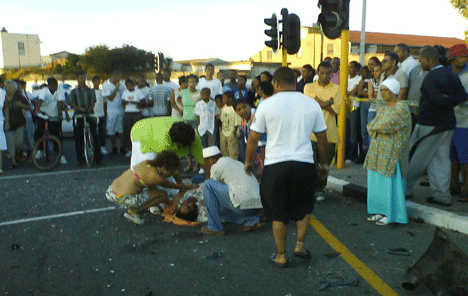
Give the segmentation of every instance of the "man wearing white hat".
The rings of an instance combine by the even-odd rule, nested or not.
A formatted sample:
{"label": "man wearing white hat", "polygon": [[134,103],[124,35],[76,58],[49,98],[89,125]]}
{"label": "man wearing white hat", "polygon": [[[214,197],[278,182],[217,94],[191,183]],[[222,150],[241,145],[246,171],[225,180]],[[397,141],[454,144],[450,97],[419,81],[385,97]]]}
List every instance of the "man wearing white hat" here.
{"label": "man wearing white hat", "polygon": [[203,149],[203,155],[206,166],[210,173],[211,179],[205,181],[204,196],[208,219],[208,225],[201,228],[202,233],[209,234],[224,235],[225,233],[222,222],[225,221],[241,225],[239,230],[243,232],[257,229],[261,227],[260,219],[258,215],[259,211],[262,207],[260,196],[259,184],[254,176],[249,176],[244,173],[244,164],[229,157],[222,157],[219,148],[215,146],[213,146]]}

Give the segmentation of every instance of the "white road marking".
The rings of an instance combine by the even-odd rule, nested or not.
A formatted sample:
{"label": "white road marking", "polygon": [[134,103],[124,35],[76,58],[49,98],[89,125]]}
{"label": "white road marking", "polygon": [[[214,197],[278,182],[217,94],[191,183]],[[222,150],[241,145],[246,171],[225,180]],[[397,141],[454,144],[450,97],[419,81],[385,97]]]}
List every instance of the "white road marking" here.
{"label": "white road marking", "polygon": [[67,213],[52,215],[23,219],[16,220],[4,222],[0,222],[0,227],[5,226],[18,224],[44,220],[66,217],[91,213],[95,213],[100,212],[114,210],[120,207],[113,206],[113,207],[102,208],[96,209],[85,210]]}
{"label": "white road marking", "polygon": [[129,168],[129,165],[124,165],[120,166],[115,166],[92,169],[86,168],[88,169],[83,169],[64,171],[47,172],[31,174],[25,174],[21,175],[9,176],[0,177],[0,181],[5,180],[17,179],[22,178],[40,177],[49,176],[60,175],[64,174],[77,173],[89,172],[100,171],[116,169],[122,169]]}

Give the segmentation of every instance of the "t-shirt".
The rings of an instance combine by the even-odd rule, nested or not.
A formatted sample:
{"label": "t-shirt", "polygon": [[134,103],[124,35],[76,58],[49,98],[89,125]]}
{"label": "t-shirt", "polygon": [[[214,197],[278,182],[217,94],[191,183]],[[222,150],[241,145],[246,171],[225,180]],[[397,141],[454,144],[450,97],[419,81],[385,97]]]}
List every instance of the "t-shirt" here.
{"label": "t-shirt", "polygon": [[401,63],[400,62],[399,69],[402,71],[408,76],[409,76],[411,72],[419,63],[410,55],[406,60]]}
{"label": "t-shirt", "polygon": [[94,108],[94,112],[96,116],[100,117],[104,117],[105,115],[104,108],[104,104],[107,103],[107,98],[104,98],[102,94],[102,90],[100,89],[94,89],[95,93],[96,101]]}
{"label": "t-shirt", "polygon": [[144,100],[144,96],[142,92],[138,89],[134,89],[134,91],[129,91],[127,88],[122,94],[122,101],[124,101],[129,102],[129,103],[125,105],[125,112],[128,113],[132,112],[134,113],[138,112],[139,114],[140,110],[135,103]]}
{"label": "t-shirt", "polygon": [[119,84],[119,90],[117,91],[113,100],[109,100],[108,98],[113,92],[115,88],[115,85],[110,82],[110,80],[108,80],[103,83],[102,88],[102,94],[107,100],[107,106],[108,112],[123,112],[124,110],[122,103],[122,99],[121,96],[123,92],[124,92],[126,88],[123,84]]}
{"label": "t-shirt", "polygon": [[197,102],[201,100],[200,91],[198,90],[192,94],[189,89],[185,89],[180,91],[180,96],[182,101],[183,109],[183,119],[186,120],[196,120],[195,114],[194,113],[194,109]]}
{"label": "t-shirt", "polygon": [[216,106],[215,101],[211,100],[207,103],[202,100],[197,102],[193,113],[200,118],[200,123],[198,126],[198,131],[200,136],[203,136],[207,131],[214,135],[215,121],[215,116],[219,115],[219,110]]}
{"label": "t-shirt", "polygon": [[[146,103],[149,103],[151,100],[152,102],[152,97],[150,95],[150,88],[147,86],[142,87],[144,88],[138,88],[142,93],[144,97]],[[147,117],[151,117],[152,115],[152,108],[150,107],[146,107],[144,108],[140,108],[140,113],[141,111],[142,116]]]}
{"label": "t-shirt", "polygon": [[288,161],[293,161],[309,163],[314,163],[312,146],[310,139],[311,132],[317,133],[326,131],[327,127],[323,115],[322,111],[318,103],[302,93],[294,91],[284,91],[275,94],[264,101],[258,107],[255,118],[251,126],[251,130],[260,133],[266,132],[268,136],[266,148],[265,166]]}
{"label": "t-shirt", "polygon": [[233,134],[235,127],[240,125],[241,123],[241,118],[235,111],[232,105],[230,106],[225,105],[222,109],[221,112],[220,118],[222,123],[222,133],[226,136],[230,136]]}
{"label": "t-shirt", "polygon": [[152,100],[153,98],[153,115],[156,116],[164,116],[169,115],[168,106],[168,102],[170,98],[171,89],[163,84],[156,84],[150,89]]}
{"label": "t-shirt", "polygon": [[234,90],[234,99],[243,99],[247,100],[249,95],[247,88],[245,88],[241,90],[237,89]]}
{"label": "t-shirt", "polygon": [[[4,119],[5,120],[3,112],[3,108],[5,101],[6,93],[4,89],[0,88],[0,123],[3,123]],[[1,130],[0,133],[4,131],[2,130]]]}
{"label": "t-shirt", "polygon": [[[175,92],[174,93],[175,103],[182,111],[183,109],[183,105],[180,104],[177,99],[180,95],[180,91],[182,90],[177,89],[173,91]],[[181,119],[184,117],[174,108],[172,108],[171,112],[171,116],[175,118]]]}
{"label": "t-shirt", "polygon": [[204,164],[203,151],[202,153],[203,147],[200,138],[195,131],[195,139],[190,147],[179,149],[175,143],[171,139],[169,135],[169,131],[173,124],[177,122],[181,122],[181,120],[167,116],[166,116],[143,119],[134,124],[131,131],[131,140],[140,142],[141,146],[141,153],[147,153],[154,152],[158,153],[162,151],[168,151],[176,153],[179,157],[186,156],[191,152],[194,157],[200,164]]}
{"label": "t-shirt", "polygon": [[[263,165],[261,157],[261,151],[260,147],[262,147],[266,146],[267,139],[267,135],[266,133],[262,133],[258,142],[258,147],[254,154],[252,161],[258,166],[262,166]],[[255,117],[256,108],[251,108],[251,117],[248,121],[242,118],[241,125],[241,129],[243,132],[245,144],[246,143],[248,142],[248,138],[251,130],[250,127]]]}
{"label": "t-shirt", "polygon": [[198,91],[199,90],[201,90],[204,88],[209,88],[211,92],[210,94],[211,98],[213,98],[217,95],[220,94],[222,95],[223,94],[222,89],[222,85],[220,80],[216,78],[214,78],[211,80],[206,80],[206,78],[201,78],[197,86]]}
{"label": "t-shirt", "polygon": [[39,101],[42,101],[42,104],[40,108],[41,111],[47,114],[47,116],[41,115],[43,114],[38,113],[38,116],[43,118],[46,119],[48,115],[48,117],[58,117],[58,102],[63,100],[59,94],[57,90],[53,95],[50,91],[48,87],[44,87],[39,95]]}
{"label": "t-shirt", "polygon": [[[455,107],[454,106],[454,110],[457,122],[456,127],[459,128],[463,128],[468,129],[468,101],[465,101],[465,102]],[[458,73],[458,75],[463,86],[466,92],[468,92],[468,63],[467,63],[462,71]]]}
{"label": "t-shirt", "polygon": [[179,85],[177,83],[170,81],[163,81],[163,85],[164,85],[171,89],[171,92],[175,90],[178,90],[179,89]]}
{"label": "t-shirt", "polygon": [[[421,89],[422,83],[424,79],[427,75],[429,71],[423,71],[420,65],[417,65],[410,73],[409,77],[408,78],[408,95],[407,99],[408,101],[417,102],[419,105],[419,101],[421,97]],[[411,113],[419,115],[419,107],[409,106]]]}
{"label": "t-shirt", "polygon": [[[315,96],[316,97],[323,101],[328,101],[333,97],[333,103],[331,107],[335,112],[339,114],[342,103],[342,99],[341,95],[340,86],[332,83],[327,84],[326,86],[321,86],[316,80],[315,82],[307,84],[304,89],[304,94],[315,100]],[[326,110],[322,110],[325,122],[327,126],[327,138],[328,142],[333,143],[339,143],[339,137],[338,133],[337,126],[336,116],[332,114]],[[314,133],[311,133],[310,138],[311,141],[317,141]]]}
{"label": "t-shirt", "polygon": [[[347,91],[349,92],[353,90],[356,86],[358,86],[362,78],[360,75],[356,75],[354,78],[351,78],[348,74],[348,84]],[[353,101],[353,107],[355,108],[359,107],[359,101]],[[357,97],[357,96],[358,95],[354,96]]]}
{"label": "t-shirt", "polygon": [[[339,72],[332,73],[330,81],[335,84],[339,85],[340,83],[340,72],[338,71]],[[316,75],[316,76],[318,80],[318,75]],[[315,79],[314,80],[315,82]]]}
{"label": "t-shirt", "polygon": [[[90,106],[94,104],[96,102],[95,91],[87,86],[82,87],[78,86],[72,90],[70,94],[70,103],[78,107],[83,108],[86,110],[88,110]],[[76,110],[75,109],[75,113],[79,114],[84,112]]]}
{"label": "t-shirt", "polygon": [[258,209],[262,208],[259,185],[256,179],[253,175],[247,175],[244,171],[244,164],[229,157],[221,157],[212,167],[210,172],[212,180],[220,182],[228,186],[230,199],[234,207],[238,207],[241,209]]}

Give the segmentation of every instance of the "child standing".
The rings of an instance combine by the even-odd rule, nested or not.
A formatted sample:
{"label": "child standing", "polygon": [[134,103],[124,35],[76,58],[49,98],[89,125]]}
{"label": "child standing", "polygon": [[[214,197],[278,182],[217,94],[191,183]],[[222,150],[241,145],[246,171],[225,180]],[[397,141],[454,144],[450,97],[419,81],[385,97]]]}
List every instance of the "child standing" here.
{"label": "child standing", "polygon": [[203,147],[206,148],[214,145],[215,139],[214,135],[215,123],[215,118],[218,114],[216,105],[214,101],[215,100],[211,100],[210,95],[211,92],[209,88],[203,88],[200,93],[201,97],[201,100],[197,102],[193,113],[197,116],[197,128]]}
{"label": "child standing", "polygon": [[220,131],[222,123],[221,124],[220,115],[221,111],[224,106],[223,100],[223,96],[221,95],[216,95],[215,100],[216,105],[218,114],[215,119],[215,143],[218,148],[220,148]]}
{"label": "child standing", "polygon": [[[243,99],[238,100],[234,100],[233,107],[238,115],[242,118],[240,127],[243,133],[245,143],[248,143],[248,138],[250,134],[250,127],[255,117],[255,113],[256,109],[251,107],[248,101]],[[265,155],[265,149],[267,138],[266,133],[263,133],[260,138],[258,144],[258,148],[255,153],[253,161],[256,167],[256,172],[253,173],[258,177],[261,176],[263,170]]]}
{"label": "child standing", "polygon": [[241,119],[232,106],[232,103],[234,98],[234,94],[231,90],[223,94],[223,101],[224,105],[225,105],[221,111],[221,118],[222,126],[220,136],[220,149],[223,156],[228,156],[236,160],[237,160],[239,155],[238,148],[238,127],[241,123]]}
{"label": "child standing", "polygon": [[123,121],[124,136],[123,137],[124,145],[127,149],[126,157],[131,157],[131,151],[132,151],[130,135],[131,130],[134,124],[142,118],[140,108],[144,105],[145,99],[144,95],[139,89],[135,89],[134,81],[128,78],[125,82],[126,90],[122,94],[122,102],[124,106],[125,110]]}

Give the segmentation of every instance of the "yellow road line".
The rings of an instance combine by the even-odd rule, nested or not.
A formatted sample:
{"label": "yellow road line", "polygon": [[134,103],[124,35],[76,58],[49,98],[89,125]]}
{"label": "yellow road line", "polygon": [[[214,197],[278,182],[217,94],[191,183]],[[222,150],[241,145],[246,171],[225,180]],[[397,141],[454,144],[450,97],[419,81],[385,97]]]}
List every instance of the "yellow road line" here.
{"label": "yellow road line", "polygon": [[399,296],[396,292],[381,279],[352,253],[331,233],[328,230],[322,223],[320,223],[314,215],[311,215],[310,224],[325,241],[336,251],[341,254],[342,258],[352,267],[373,287],[382,295],[394,295]]}

